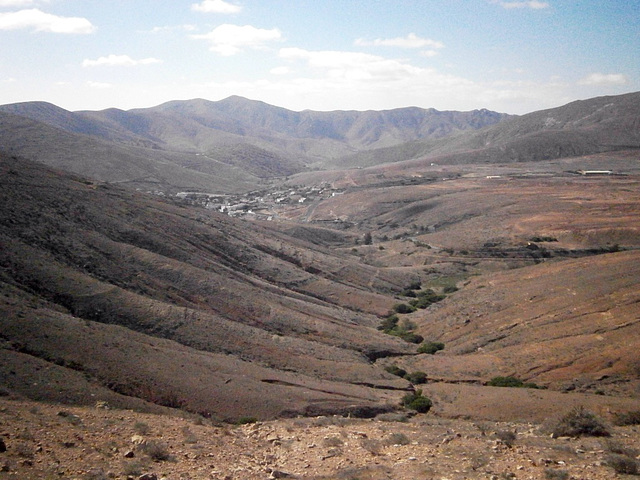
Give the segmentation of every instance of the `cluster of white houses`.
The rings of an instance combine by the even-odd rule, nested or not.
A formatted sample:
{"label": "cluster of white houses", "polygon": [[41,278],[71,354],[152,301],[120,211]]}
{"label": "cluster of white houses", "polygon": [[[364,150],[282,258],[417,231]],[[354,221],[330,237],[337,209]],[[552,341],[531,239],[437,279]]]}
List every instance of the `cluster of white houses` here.
{"label": "cluster of white houses", "polygon": [[271,191],[265,191],[251,192],[239,195],[217,194],[198,192],[178,192],[176,196],[189,202],[201,205],[208,209],[212,209],[233,216],[240,216],[251,215],[268,220],[272,219],[274,213],[278,206],[287,206],[308,203],[319,198],[326,198],[344,192],[333,188],[328,183],[318,186],[293,188],[285,190],[280,189]]}

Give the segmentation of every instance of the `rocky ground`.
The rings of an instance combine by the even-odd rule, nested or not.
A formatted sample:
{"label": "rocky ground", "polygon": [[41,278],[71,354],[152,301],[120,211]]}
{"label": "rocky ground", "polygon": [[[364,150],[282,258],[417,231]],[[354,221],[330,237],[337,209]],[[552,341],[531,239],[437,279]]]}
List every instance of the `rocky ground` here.
{"label": "rocky ground", "polygon": [[0,398],[0,479],[42,479],[65,478],[82,480],[123,479],[262,479],[275,478],[368,480],[389,479],[405,480],[424,479],[597,479],[626,478],[614,472],[613,464],[623,458],[632,463],[640,451],[640,430],[639,426],[609,427],[612,437],[558,437],[549,434],[549,425],[479,422],[437,417],[431,413],[407,418],[402,414],[387,414],[374,420],[333,417],[298,418],[240,425],[213,424],[202,417],[152,415],[108,408],[104,403],[92,408],[39,403]]}

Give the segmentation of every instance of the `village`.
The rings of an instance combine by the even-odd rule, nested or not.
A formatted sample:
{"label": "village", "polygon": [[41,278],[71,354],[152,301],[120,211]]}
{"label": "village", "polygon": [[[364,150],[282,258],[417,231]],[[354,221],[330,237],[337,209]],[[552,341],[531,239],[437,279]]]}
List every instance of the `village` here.
{"label": "village", "polygon": [[200,205],[207,209],[216,210],[229,216],[270,221],[278,218],[293,210],[298,211],[303,208],[310,210],[322,200],[334,196],[343,194],[345,190],[333,188],[328,182],[313,186],[303,186],[288,188],[268,189],[240,194],[220,194],[197,192],[178,192],[176,197],[195,205]]}

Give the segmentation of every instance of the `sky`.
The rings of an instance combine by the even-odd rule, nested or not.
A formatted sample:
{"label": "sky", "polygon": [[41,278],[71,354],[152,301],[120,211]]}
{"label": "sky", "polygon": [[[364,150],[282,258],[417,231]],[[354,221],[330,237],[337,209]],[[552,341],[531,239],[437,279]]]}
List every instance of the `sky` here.
{"label": "sky", "polygon": [[70,111],[150,107],[172,100],[200,98],[216,101],[235,94],[292,110],[381,110],[412,106],[463,111],[483,108],[513,114],[522,114],[592,97],[640,91],[640,0],[172,0],[0,0],[0,104],[45,100]]}

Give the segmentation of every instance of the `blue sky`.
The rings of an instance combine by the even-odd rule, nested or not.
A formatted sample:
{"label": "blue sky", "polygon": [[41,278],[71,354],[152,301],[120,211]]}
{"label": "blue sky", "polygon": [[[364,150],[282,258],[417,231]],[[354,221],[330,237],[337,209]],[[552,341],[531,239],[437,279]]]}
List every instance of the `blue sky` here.
{"label": "blue sky", "polygon": [[640,0],[321,0],[0,0],[0,104],[39,100],[48,101],[69,110],[149,107],[174,99],[204,98],[215,101],[234,94],[295,110],[378,110],[409,106],[447,110],[470,110],[480,108],[519,114],[561,105],[574,100],[640,90]]}

